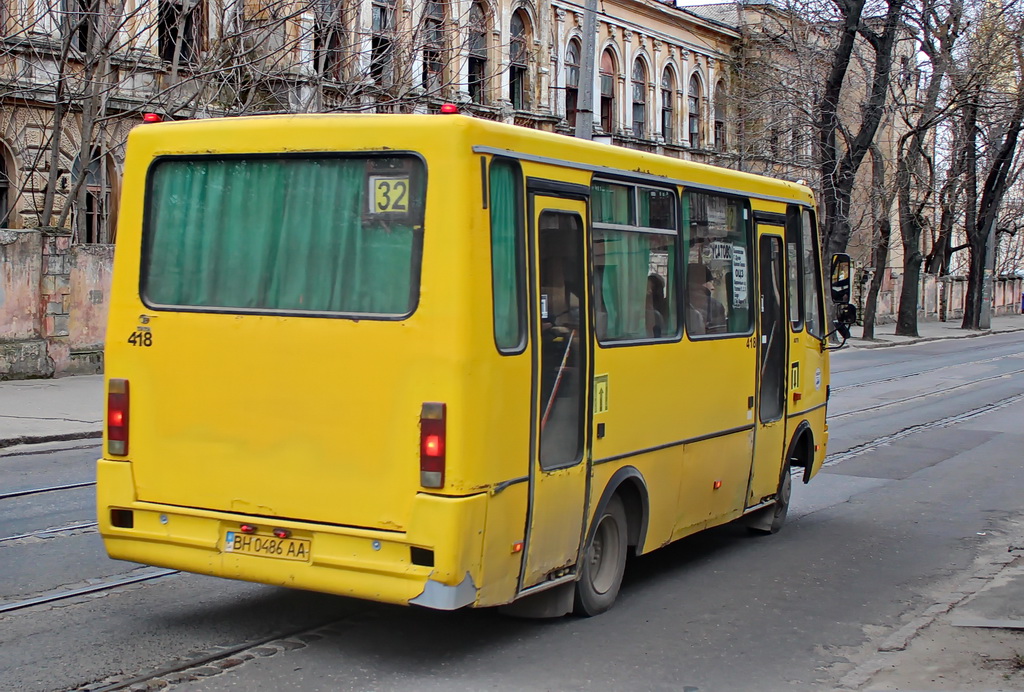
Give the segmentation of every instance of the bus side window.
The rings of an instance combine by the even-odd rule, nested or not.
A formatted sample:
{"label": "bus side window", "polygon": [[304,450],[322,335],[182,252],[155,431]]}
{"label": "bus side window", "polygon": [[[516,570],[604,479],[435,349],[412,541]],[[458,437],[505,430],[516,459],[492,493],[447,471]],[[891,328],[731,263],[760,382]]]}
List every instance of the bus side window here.
{"label": "bus side window", "polygon": [[677,240],[675,191],[617,182],[595,181],[593,185],[592,212],[594,220],[592,238],[592,258],[594,267],[595,327],[598,341],[603,344],[618,342],[628,343],[679,337],[679,320],[677,316],[676,266]]}
{"label": "bus side window", "polygon": [[687,330],[693,336],[720,334],[749,334],[752,323],[752,299],[749,213],[745,201],[702,192],[685,192],[682,201],[682,224],[686,254],[686,304]]}
{"label": "bus side window", "polygon": [[491,164],[489,185],[490,193],[491,250],[494,338],[498,350],[503,353],[520,353],[525,346],[526,334],[524,277],[523,212],[521,174],[517,162],[498,159]]}

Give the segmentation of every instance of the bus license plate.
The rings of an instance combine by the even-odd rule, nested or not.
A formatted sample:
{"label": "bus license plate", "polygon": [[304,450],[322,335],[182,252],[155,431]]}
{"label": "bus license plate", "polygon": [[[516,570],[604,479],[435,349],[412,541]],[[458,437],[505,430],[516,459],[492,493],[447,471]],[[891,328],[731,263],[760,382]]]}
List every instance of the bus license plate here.
{"label": "bus license plate", "polygon": [[227,531],[225,535],[224,552],[309,562],[311,550],[309,540],[292,538],[280,538],[262,535],[246,534],[235,531]]}

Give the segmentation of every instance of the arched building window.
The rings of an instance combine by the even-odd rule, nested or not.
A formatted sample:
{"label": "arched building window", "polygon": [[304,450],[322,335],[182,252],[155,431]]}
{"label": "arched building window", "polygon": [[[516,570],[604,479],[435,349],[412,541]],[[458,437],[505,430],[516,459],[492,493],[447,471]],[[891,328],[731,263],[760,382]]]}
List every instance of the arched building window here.
{"label": "arched building window", "polygon": [[77,242],[89,244],[113,242],[116,225],[115,214],[116,206],[112,197],[112,181],[116,175],[109,156],[105,156],[96,148],[87,164],[83,169],[80,157],[76,157],[72,167],[72,180],[76,181],[85,176],[76,203],[77,219],[75,225],[75,235]]}
{"label": "arched building window", "polygon": [[647,81],[647,71],[642,60],[638,57],[634,63],[632,74],[632,116],[633,136],[640,138],[646,137],[646,118],[647,109],[646,98],[648,86]]}
{"label": "arched building window", "polygon": [[520,9],[513,14],[510,25],[510,48],[509,91],[510,99],[515,110],[527,110],[530,105],[528,78],[529,52],[528,47],[531,41],[530,30],[530,21],[524,10]]}
{"label": "arched building window", "polygon": [[700,133],[701,86],[697,76],[693,75],[689,82],[688,97],[687,101],[688,109],[688,130],[687,134],[689,147],[698,148],[701,140]]}
{"label": "arched building window", "polygon": [[600,105],[601,129],[606,133],[612,133],[615,125],[615,84],[617,72],[616,59],[610,47],[603,52],[600,65]]}
{"label": "arched building window", "polygon": [[447,21],[447,0],[427,0],[424,7],[423,26],[423,87],[428,96],[438,97],[444,85],[444,66],[446,62],[447,46],[445,31],[445,25]]}
{"label": "arched building window", "polygon": [[581,45],[575,38],[569,41],[566,53],[565,78],[566,78],[565,105],[566,118],[568,125],[575,127],[578,108],[578,94],[580,74],[580,63]]}
{"label": "arched building window", "polygon": [[661,120],[662,134],[666,142],[670,143],[674,143],[675,139],[675,131],[674,122],[675,118],[674,107],[674,103],[676,87],[676,82],[674,72],[671,67],[666,67],[663,73],[661,84]]}
{"label": "arched building window", "polygon": [[489,29],[487,12],[482,2],[474,2],[470,9],[468,21],[468,90],[470,99],[473,103],[482,104],[486,103],[486,88],[488,68],[488,33]]}
{"label": "arched building window", "polygon": [[721,80],[717,85],[715,92],[714,103],[714,137],[715,149],[720,152],[724,152],[727,146],[726,131],[726,109],[727,97],[725,83]]}
{"label": "arched building window", "polygon": [[16,197],[14,175],[15,166],[6,145],[0,142],[0,228],[13,228],[13,214]]}

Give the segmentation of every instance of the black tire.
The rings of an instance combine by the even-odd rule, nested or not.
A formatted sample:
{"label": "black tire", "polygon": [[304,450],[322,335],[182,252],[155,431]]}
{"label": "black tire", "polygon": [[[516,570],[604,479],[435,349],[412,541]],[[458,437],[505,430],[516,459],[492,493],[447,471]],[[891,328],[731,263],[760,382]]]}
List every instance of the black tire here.
{"label": "black tire", "polygon": [[576,583],[574,607],[575,614],[587,617],[595,616],[608,610],[614,603],[620,588],[624,572],[628,547],[627,517],[621,500],[617,495],[612,497],[601,514],[595,521],[595,529],[582,558],[580,577]]}
{"label": "black tire", "polygon": [[791,464],[787,461],[782,471],[776,496],[776,500],[772,507],[766,508],[766,512],[771,512],[771,522],[760,522],[756,525],[749,526],[750,532],[766,535],[775,534],[782,528],[788,515],[792,489],[792,483]]}

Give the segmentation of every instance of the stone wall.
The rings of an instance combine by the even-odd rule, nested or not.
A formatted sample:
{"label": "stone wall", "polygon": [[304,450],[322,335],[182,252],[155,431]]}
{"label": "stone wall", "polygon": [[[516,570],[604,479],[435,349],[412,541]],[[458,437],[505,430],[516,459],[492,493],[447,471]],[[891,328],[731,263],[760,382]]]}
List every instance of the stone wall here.
{"label": "stone wall", "polygon": [[0,379],[52,375],[52,368],[47,359],[46,343],[42,338],[42,313],[40,309],[39,288],[42,260],[42,234],[37,231],[0,230]]}
{"label": "stone wall", "polygon": [[[965,277],[939,277],[929,274],[923,274],[918,297],[918,320],[943,320],[947,321],[962,320],[967,290],[967,281]],[[877,301],[876,310],[876,325],[896,322],[903,276],[887,267]],[[1022,312],[1021,296],[1024,279],[1017,277],[1000,277],[995,281],[994,296],[994,315],[1017,314]],[[868,286],[866,277],[854,297],[860,313],[863,313],[863,303]]]}
{"label": "stone wall", "polygon": [[46,229],[34,230],[0,230],[0,380],[101,372],[113,253],[112,245],[71,245],[71,236],[66,232]]}

